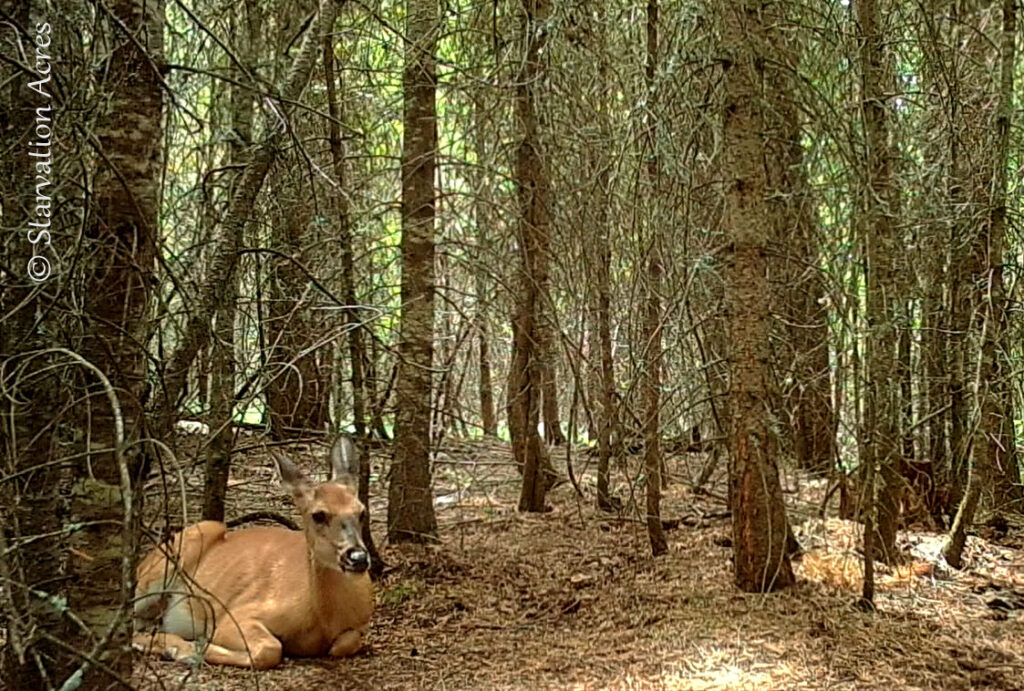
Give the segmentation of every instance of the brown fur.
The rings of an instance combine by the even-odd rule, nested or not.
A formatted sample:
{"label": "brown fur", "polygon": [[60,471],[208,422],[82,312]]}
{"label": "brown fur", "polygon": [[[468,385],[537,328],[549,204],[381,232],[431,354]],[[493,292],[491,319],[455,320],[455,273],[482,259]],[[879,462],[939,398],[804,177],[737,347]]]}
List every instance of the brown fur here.
{"label": "brown fur", "polygon": [[314,525],[309,516],[315,511],[326,511],[332,518],[331,527],[358,517],[362,507],[351,488],[332,482],[311,488],[302,476],[291,487],[303,516],[304,532],[277,527],[258,527],[228,533],[223,523],[206,521],[191,525],[168,544],[151,551],[138,566],[135,613],[143,628],[145,622],[156,623],[157,633],[135,635],[135,646],[179,661],[196,656],[199,638],[210,640],[202,655],[207,662],[263,669],[277,665],[283,656],[347,656],[359,651],[373,610],[372,588],[368,573],[341,570],[337,555],[352,547],[362,548],[361,543],[353,543],[342,529]]}

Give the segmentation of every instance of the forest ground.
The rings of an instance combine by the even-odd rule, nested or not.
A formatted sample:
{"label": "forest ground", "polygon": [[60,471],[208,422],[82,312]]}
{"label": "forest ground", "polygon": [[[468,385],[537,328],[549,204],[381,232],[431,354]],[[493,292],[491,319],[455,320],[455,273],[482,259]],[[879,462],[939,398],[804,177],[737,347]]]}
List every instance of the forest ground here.
{"label": "forest ground", "polygon": [[[607,515],[592,509],[594,462],[582,449],[573,449],[575,474],[587,496],[581,500],[568,481],[551,492],[549,514],[527,515],[517,513],[518,479],[507,444],[481,441],[446,444],[438,459],[435,479],[441,544],[429,547],[382,547],[387,569],[376,589],[377,607],[365,650],[351,659],[288,659],[277,669],[257,672],[206,665],[195,668],[146,657],[137,664],[136,679],[141,688],[292,691],[302,689],[928,689],[1024,689],[1024,623],[1019,612],[994,609],[992,605],[1024,593],[1024,538],[1016,528],[994,539],[969,538],[966,570],[957,573],[922,565],[941,542],[936,534],[901,532],[900,543],[918,553],[917,568],[881,569],[876,613],[864,613],[853,607],[861,586],[856,527],[843,521],[817,519],[825,483],[791,475],[784,480],[790,512],[807,554],[795,565],[801,582],[790,592],[765,596],[740,593],[731,583],[730,533],[721,474],[708,495],[695,496],[681,480],[669,485],[663,503],[663,518],[678,525],[668,532],[670,552],[652,560],[643,526],[627,514]],[[279,489],[268,456],[257,451],[236,459],[229,492],[229,518],[256,510],[275,510],[295,516]],[[147,489],[149,527],[182,521],[178,502],[169,513],[162,505],[165,496],[181,496],[179,487],[162,488],[154,481]],[[678,479],[696,477],[707,456],[692,454],[669,458],[668,469]],[[321,479],[326,471],[322,448],[298,445],[292,456]],[[202,468],[198,464],[183,472],[189,498],[201,496]],[[381,536],[386,514],[382,496],[371,501],[375,535]],[[617,469],[619,495],[629,503],[629,484]],[[564,448],[554,454],[564,469]]]}

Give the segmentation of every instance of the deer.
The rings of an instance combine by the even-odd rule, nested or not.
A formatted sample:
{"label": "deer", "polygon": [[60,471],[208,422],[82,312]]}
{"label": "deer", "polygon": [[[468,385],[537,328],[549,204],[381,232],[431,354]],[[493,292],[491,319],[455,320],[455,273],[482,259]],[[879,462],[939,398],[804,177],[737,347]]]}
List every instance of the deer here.
{"label": "deer", "polygon": [[331,476],[328,481],[316,485],[281,452],[271,451],[283,488],[289,492],[301,515],[301,531],[280,527],[253,527],[229,532],[223,522],[203,521],[189,526],[168,542],[150,551],[137,566],[134,611],[137,632],[148,628],[154,633],[137,633],[133,639],[134,648],[180,662],[198,662],[264,669],[278,665],[284,657],[351,656],[361,649],[373,610],[373,594],[369,575],[370,559],[361,537],[360,520],[365,509],[357,497],[359,455],[354,443],[346,436],[337,438],[330,451]]}

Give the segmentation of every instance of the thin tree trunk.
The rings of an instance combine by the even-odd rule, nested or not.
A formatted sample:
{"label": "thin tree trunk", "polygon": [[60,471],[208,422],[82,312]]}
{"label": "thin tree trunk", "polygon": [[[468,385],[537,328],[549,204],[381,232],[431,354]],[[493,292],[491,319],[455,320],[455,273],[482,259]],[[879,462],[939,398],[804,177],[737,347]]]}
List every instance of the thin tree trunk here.
{"label": "thin tree trunk", "polygon": [[669,551],[662,524],[660,506],[663,475],[663,463],[660,435],[662,349],[661,321],[662,313],[660,292],[664,270],[661,246],[661,217],[656,212],[657,189],[660,175],[658,158],[657,105],[657,89],[655,79],[658,57],[658,0],[647,0],[647,36],[645,78],[649,108],[649,119],[645,144],[647,159],[646,175],[649,188],[646,221],[649,242],[647,274],[647,291],[643,330],[647,346],[642,386],[645,412],[643,420],[644,452],[646,483],[646,525],[653,556],[659,556]]}
{"label": "thin tree trunk", "polygon": [[489,341],[489,329],[486,314],[481,310],[477,315],[477,333],[479,344],[479,351],[478,390],[481,408],[482,428],[485,435],[491,437],[497,437],[497,419],[493,391],[491,360]]}
{"label": "thin tree trunk", "polygon": [[[950,465],[949,441],[948,336],[950,330],[948,306],[945,294],[950,247],[941,230],[948,224],[948,201],[943,195],[944,181],[951,180],[949,136],[931,138],[923,155],[930,160],[938,162],[935,174],[926,182],[932,190],[932,205],[936,210],[930,221],[920,232],[920,316],[921,326],[920,357],[923,374],[919,395],[921,399],[919,413],[922,423],[921,454],[916,463],[915,493],[922,498],[934,524],[941,524],[943,515],[949,511],[946,500]],[[946,55],[954,49],[945,41],[940,29],[947,12],[946,3],[932,2],[922,6],[923,29],[917,40],[924,58],[921,67],[923,92],[932,94],[933,108],[930,121],[947,136],[950,119],[935,106],[946,101],[951,84]]]}
{"label": "thin tree trunk", "polygon": [[[914,417],[912,344],[913,336],[913,313],[911,300],[905,300],[900,306],[900,323],[897,336],[898,346],[897,376],[900,390],[899,407],[899,426],[901,453],[901,466],[904,477],[903,508],[902,521],[906,524],[918,523],[927,524],[931,522],[931,512],[929,507],[930,477],[931,464],[929,459],[918,458],[915,444]],[[906,298],[915,282],[912,264],[905,256],[900,258],[900,272],[903,276],[902,292]]]}
{"label": "thin tree trunk", "polygon": [[[901,445],[901,453],[904,463],[912,462],[915,458],[915,448],[913,431],[913,388],[912,379],[913,375],[911,347],[912,333],[911,329],[912,319],[909,303],[905,303],[900,306],[900,326],[897,333],[897,379],[899,383],[900,398],[899,415],[899,426]],[[909,273],[911,269],[905,262],[901,261],[901,270]],[[911,284],[907,283],[906,288]]]}
{"label": "thin tree trunk", "polygon": [[406,0],[407,38],[404,78],[404,139],[402,155],[402,271],[400,343],[398,348],[399,370],[396,392],[397,415],[388,509],[388,534],[391,541],[426,541],[436,538],[437,526],[432,497],[430,461],[434,310],[435,155],[437,146],[436,80],[435,49],[439,27],[437,0]]}
{"label": "thin tree trunk", "polygon": [[[593,289],[593,293],[588,293],[589,302],[587,311],[582,317],[581,327],[584,340],[583,351],[586,362],[586,375],[585,384],[587,393],[584,403],[584,410],[586,417],[586,432],[588,441],[596,442],[599,438],[599,412],[593,408],[594,404],[599,405],[602,398],[601,388],[602,384],[600,369],[598,341],[596,299],[593,295],[597,292]],[[588,267],[593,272],[594,262],[589,262]]]}
{"label": "thin tree trunk", "polygon": [[[600,359],[600,398],[601,406],[598,431],[597,505],[600,510],[611,510],[614,506],[609,492],[610,478],[610,463],[613,455],[612,442],[612,434],[616,427],[615,385],[611,338],[611,289],[610,285],[611,261],[611,249],[608,236],[609,227],[607,222],[602,224],[597,235],[597,273],[598,277],[597,298],[597,323],[598,347]],[[608,181],[605,175],[603,188],[606,188]]]}
{"label": "thin tree trunk", "polygon": [[330,119],[329,124],[329,138],[333,165],[338,187],[333,196],[338,223],[338,242],[340,246],[341,292],[348,308],[345,313],[353,406],[353,426],[357,437],[361,439],[366,436],[366,398],[364,368],[363,364],[366,357],[363,344],[363,325],[358,311],[355,284],[354,250],[348,198],[345,148],[339,125],[345,118],[344,103],[339,94],[343,89],[343,81],[340,71],[335,82],[335,58],[332,40],[324,39],[324,59]]}
{"label": "thin tree trunk", "polygon": [[508,394],[508,418],[516,460],[524,475],[519,505],[521,511],[539,512],[545,510],[545,497],[555,479],[547,449],[538,432],[542,380],[540,366],[542,338],[540,321],[548,279],[548,266],[550,211],[548,207],[548,181],[545,161],[539,138],[536,113],[537,90],[544,73],[542,50],[546,42],[546,25],[550,8],[548,0],[523,0],[523,34],[526,44],[522,70],[517,82],[514,104],[519,143],[517,148],[513,174],[517,189],[519,208],[517,239],[520,256],[517,297],[513,322],[513,355],[510,370]]}
{"label": "thin tree trunk", "polygon": [[[486,275],[481,262],[474,269],[474,278],[476,294],[475,330],[478,342],[478,393],[483,434],[490,437],[497,437],[497,422],[492,379],[492,367],[490,349],[490,330],[485,307],[489,301]],[[484,196],[483,171],[478,173],[479,182],[477,190],[478,199],[475,204],[476,224],[476,236],[478,245],[481,249],[485,246],[490,220],[487,213],[487,207],[490,201]],[[480,147],[477,154],[479,159],[484,151]],[[478,140],[478,146],[482,146],[482,142]]]}
{"label": "thin tree trunk", "polygon": [[884,37],[879,21],[881,14],[876,0],[858,0],[857,18],[861,35],[861,105],[867,152],[863,173],[865,179],[862,201],[863,222],[862,227],[867,266],[867,318],[870,325],[867,341],[867,379],[865,385],[866,426],[865,461],[871,467],[876,469],[881,482],[876,503],[877,522],[874,551],[865,553],[890,563],[896,561],[895,538],[899,515],[899,496],[902,485],[898,429],[896,425],[898,384],[896,366],[896,334],[893,298],[895,294],[893,196],[891,167],[892,153],[888,130],[887,84],[891,82],[884,53]]}
{"label": "thin tree trunk", "polygon": [[541,379],[542,405],[542,414],[544,426],[544,438],[547,443],[557,446],[563,444],[566,440],[561,428],[557,390],[557,332],[550,296],[545,294],[542,298],[541,318],[539,324],[541,336],[539,346],[540,353],[539,366],[539,375]]}
{"label": "thin tree trunk", "polygon": [[[475,309],[474,318],[478,349],[477,391],[480,408],[481,427],[484,435],[496,438],[498,433],[498,420],[494,393],[493,368],[491,349],[491,327],[487,312],[491,303],[493,286],[482,257],[489,251],[494,233],[495,219],[492,214],[492,206],[495,202],[495,177],[491,170],[497,152],[487,144],[495,139],[488,126],[488,117],[485,109],[484,96],[495,91],[482,85],[472,94],[473,122],[473,144],[476,156],[476,164],[472,178],[475,195],[473,205],[475,231],[474,235],[478,253],[481,258],[474,266]],[[484,32],[490,30],[491,12],[484,9],[474,14],[473,27],[475,31]],[[488,78],[486,73],[481,75],[482,82]],[[481,60],[481,64],[489,64],[490,60]],[[498,61],[497,54],[490,58]]]}
{"label": "thin tree trunk", "polygon": [[[236,302],[238,291],[238,279],[236,275],[226,289],[226,299],[216,312],[214,337],[209,348],[212,372],[210,422],[211,439],[206,450],[203,509],[202,516],[204,520],[224,521],[225,504],[234,436],[234,411],[236,390],[235,343]],[[252,129],[254,112],[252,91],[245,84],[233,84],[230,88],[231,131],[235,134],[231,141],[232,162],[243,166],[252,144]],[[231,18],[235,36],[242,37],[236,44],[236,53],[247,71],[252,74],[255,68],[253,54],[259,38],[257,11],[252,3],[246,2]],[[237,253],[245,239],[240,235],[235,238],[233,251]],[[240,70],[235,70],[235,79],[241,82],[245,78]]]}
{"label": "thin tree trunk", "polygon": [[340,246],[342,296],[348,308],[345,313],[348,353],[350,364],[353,411],[353,425],[357,445],[361,451],[358,485],[358,496],[365,509],[361,517],[361,534],[371,560],[371,569],[377,577],[383,572],[383,561],[376,547],[371,528],[370,493],[370,457],[364,442],[368,437],[366,426],[366,400],[363,364],[365,357],[362,336],[363,327],[356,304],[353,240],[348,201],[348,179],[344,145],[339,124],[345,121],[344,103],[339,94],[343,92],[343,81],[340,70],[336,81],[334,42],[330,37],[325,37],[323,47],[323,56],[329,113],[328,134],[334,171],[337,183],[333,198],[338,227],[338,242]]}
{"label": "thin tree trunk", "polygon": [[925,374],[926,397],[928,422],[927,433],[928,446],[927,457],[927,486],[926,503],[932,516],[941,515],[947,507],[941,499],[937,490],[942,476],[937,470],[948,468],[950,464],[947,442],[948,411],[946,407],[948,398],[946,359],[946,330],[941,290],[945,279],[942,271],[931,270],[926,276],[927,286],[923,303],[924,323],[922,343],[922,357]]}
{"label": "thin tree trunk", "polygon": [[[983,405],[983,428],[994,460],[993,474],[994,506],[996,510],[1013,510],[1019,512],[1024,508],[1024,495],[1016,451],[1013,398],[1009,381],[1013,368],[1008,360],[1011,347],[1007,325],[1007,299],[1003,276],[1003,256],[1007,242],[1007,202],[1010,138],[1014,109],[1014,72],[1016,59],[1017,3],[1011,0],[1001,2],[1002,30],[999,44],[1000,54],[1000,77],[995,117],[996,143],[991,149],[993,171],[992,198],[988,205],[989,241],[987,245],[987,280],[981,284],[988,287],[983,303],[989,312],[985,316],[990,322],[990,342],[982,346],[990,349],[985,371],[980,375],[988,387],[984,393],[988,400]],[[986,404],[990,408],[989,418],[984,417]]]}
{"label": "thin tree trunk", "polygon": [[[453,310],[443,309],[436,320],[439,345],[437,355],[440,373],[435,386],[435,397],[430,409],[432,413],[431,427],[434,435],[434,443],[439,446],[445,438],[455,432],[458,407],[455,392],[457,359],[461,338],[456,320],[456,315]],[[451,288],[450,266],[446,254],[440,253],[435,262],[435,273],[437,277],[436,291],[441,294],[450,294]]]}
{"label": "thin tree trunk", "polygon": [[[951,3],[949,22],[953,33],[943,39],[954,47],[947,70],[949,112],[947,118],[950,125],[949,136],[948,213],[950,219],[946,244],[949,248],[948,291],[948,331],[944,356],[948,360],[949,432],[950,461],[948,478],[954,500],[959,503],[964,496],[971,446],[967,383],[970,357],[967,338],[971,316],[971,292],[968,284],[970,272],[967,267],[969,239],[974,232],[971,219],[964,219],[967,203],[968,173],[971,155],[965,146],[967,120],[965,94],[969,94],[968,76],[963,74],[965,61],[963,53],[966,29],[961,13],[962,3]],[[977,51],[977,36],[968,42]]]}
{"label": "thin tree trunk", "polygon": [[379,373],[380,349],[378,340],[370,333],[370,349],[368,363],[366,381],[367,400],[371,402],[370,415],[370,429],[382,440],[388,440],[389,438],[384,418],[384,410],[391,392],[395,371],[393,367],[383,392],[378,392],[380,381]]}
{"label": "thin tree trunk", "polygon": [[[592,319],[591,348],[597,351],[596,377],[598,385],[594,399],[599,401],[600,409],[597,418],[598,462],[597,471],[597,506],[599,510],[609,511],[618,507],[610,492],[610,465],[615,455],[612,442],[613,435],[619,438],[615,397],[616,388],[612,347],[611,324],[611,297],[612,245],[610,235],[612,231],[608,200],[611,194],[611,162],[607,155],[598,156],[603,150],[595,145],[591,150],[592,164],[597,170],[597,184],[592,202],[598,215],[596,231],[594,235],[595,307]],[[613,141],[611,107],[612,95],[606,92],[601,94],[598,113],[601,142]],[[610,73],[607,55],[607,11],[605,10],[598,28],[599,34],[600,73],[602,83],[606,83]]]}
{"label": "thin tree trunk", "polygon": [[861,598],[858,604],[860,608],[869,611],[874,609],[875,577],[874,579],[875,561],[876,520],[877,514],[875,487],[875,468],[873,463],[864,465],[862,503],[860,509],[863,515],[864,528],[863,547],[864,556],[863,561],[864,566]]}

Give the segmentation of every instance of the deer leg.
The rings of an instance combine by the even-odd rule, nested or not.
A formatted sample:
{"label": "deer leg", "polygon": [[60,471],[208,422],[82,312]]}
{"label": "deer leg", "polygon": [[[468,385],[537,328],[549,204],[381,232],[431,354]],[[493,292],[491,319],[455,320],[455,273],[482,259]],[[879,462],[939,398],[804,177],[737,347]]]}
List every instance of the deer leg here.
{"label": "deer leg", "polygon": [[334,639],[334,641],[328,653],[332,657],[346,657],[354,654],[362,647],[362,639],[365,632],[365,627],[358,629],[352,629],[344,632]]}
{"label": "deer leg", "polygon": [[282,658],[282,643],[260,622],[246,622],[237,626],[232,623],[217,627],[212,641],[206,648],[204,659],[210,663],[258,669],[267,669],[278,665]]}
{"label": "deer leg", "polygon": [[133,636],[133,647],[144,653],[157,654],[167,659],[179,662],[185,662],[191,659],[197,659],[197,652],[195,643],[187,640],[175,634],[165,633],[158,633],[152,634],[138,633]]}

